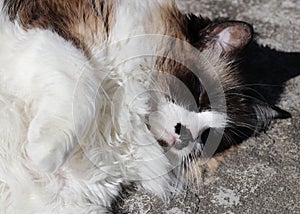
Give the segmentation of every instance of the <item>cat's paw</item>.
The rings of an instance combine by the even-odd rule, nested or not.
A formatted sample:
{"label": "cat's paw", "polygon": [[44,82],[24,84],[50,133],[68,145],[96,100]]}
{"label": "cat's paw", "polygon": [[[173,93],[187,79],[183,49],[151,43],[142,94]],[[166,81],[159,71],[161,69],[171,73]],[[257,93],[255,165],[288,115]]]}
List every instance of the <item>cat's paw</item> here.
{"label": "cat's paw", "polygon": [[56,145],[56,142],[52,142],[48,140],[47,139],[45,143],[45,139],[41,139],[37,142],[29,142],[26,146],[26,152],[33,165],[36,169],[37,170],[43,172],[53,172],[57,170],[63,163],[65,160],[65,155],[63,151]]}
{"label": "cat's paw", "polygon": [[38,121],[33,121],[30,126],[28,132],[28,142],[25,149],[28,156],[36,170],[43,172],[54,172],[64,163],[70,152],[73,144],[74,140],[71,133],[71,135],[66,134],[69,132],[62,130],[58,129],[55,125],[50,123],[46,124],[47,129],[44,124],[40,124],[36,122]]}

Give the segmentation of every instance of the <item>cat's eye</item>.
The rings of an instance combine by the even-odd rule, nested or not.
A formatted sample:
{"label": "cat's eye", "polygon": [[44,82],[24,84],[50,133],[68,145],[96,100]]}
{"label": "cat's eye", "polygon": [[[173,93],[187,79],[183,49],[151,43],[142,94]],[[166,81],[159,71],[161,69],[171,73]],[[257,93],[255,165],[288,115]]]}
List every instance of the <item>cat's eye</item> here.
{"label": "cat's eye", "polygon": [[201,83],[199,82],[196,87],[196,93],[200,95],[203,89]]}
{"label": "cat's eye", "polygon": [[205,130],[201,135],[201,142],[204,146],[207,140],[211,129],[209,128]]}

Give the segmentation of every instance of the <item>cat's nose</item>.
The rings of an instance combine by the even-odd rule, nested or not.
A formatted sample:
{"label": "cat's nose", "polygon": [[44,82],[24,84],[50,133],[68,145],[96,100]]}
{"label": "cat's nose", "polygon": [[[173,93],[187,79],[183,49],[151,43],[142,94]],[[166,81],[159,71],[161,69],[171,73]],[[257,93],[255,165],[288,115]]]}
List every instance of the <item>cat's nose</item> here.
{"label": "cat's nose", "polygon": [[175,133],[179,135],[180,135],[182,125],[180,124],[182,123],[177,123],[177,125],[175,127]]}
{"label": "cat's nose", "polygon": [[195,142],[200,144],[203,146],[205,145],[209,135],[212,130],[213,132],[213,129],[212,128],[208,128],[203,131],[201,131],[200,130],[199,135],[196,139],[194,138],[193,137],[190,130],[180,123],[177,123],[175,127],[175,133],[179,135],[180,135],[180,139],[184,142]]}
{"label": "cat's nose", "polygon": [[193,142],[194,140],[194,139],[190,130],[191,129],[189,129],[185,126],[180,123],[176,123],[178,124],[175,127],[175,133],[179,135],[180,140],[182,140],[182,142],[189,143],[189,142]]}

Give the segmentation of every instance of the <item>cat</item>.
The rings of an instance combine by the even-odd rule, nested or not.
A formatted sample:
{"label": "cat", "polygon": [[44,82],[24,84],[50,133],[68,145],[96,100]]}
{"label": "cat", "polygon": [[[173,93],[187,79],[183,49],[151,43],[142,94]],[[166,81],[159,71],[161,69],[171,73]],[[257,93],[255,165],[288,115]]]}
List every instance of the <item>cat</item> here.
{"label": "cat", "polygon": [[190,170],[198,160],[207,159],[231,147],[243,135],[250,136],[265,128],[271,119],[290,117],[289,112],[248,97],[234,62],[242,51],[252,41],[253,31],[251,24],[238,21],[212,21],[197,15],[181,13],[173,0],[80,0],[76,1],[66,0],[0,0],[0,31],[0,107],[1,111],[0,136],[0,213],[104,213],[109,211],[113,200],[118,196],[123,186],[133,184],[166,200],[185,185]]}

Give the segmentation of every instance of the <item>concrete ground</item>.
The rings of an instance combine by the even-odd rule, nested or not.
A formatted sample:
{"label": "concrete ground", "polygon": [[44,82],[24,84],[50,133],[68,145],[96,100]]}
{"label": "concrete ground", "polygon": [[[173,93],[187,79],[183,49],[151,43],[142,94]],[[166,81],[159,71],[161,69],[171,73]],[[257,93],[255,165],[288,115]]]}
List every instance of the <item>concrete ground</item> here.
{"label": "concrete ground", "polygon": [[242,144],[238,150],[226,156],[225,160],[214,173],[204,173],[201,184],[193,185],[183,193],[172,200],[170,204],[165,205],[157,197],[140,192],[129,195],[120,208],[120,213],[162,213],[171,214],[194,213],[225,213],[229,214],[236,213],[276,213],[280,214],[293,213],[300,213],[300,98],[300,0],[234,0],[230,1],[224,0],[217,1],[203,0],[177,0],[182,11],[195,13],[212,18],[222,17],[241,20],[252,23],[257,34],[257,41],[261,46],[253,45],[247,56],[253,58],[246,63],[249,73],[250,82],[256,82],[269,87],[258,86],[257,90],[271,103],[275,103],[292,114],[293,119],[274,121],[266,132],[255,138],[251,138]]}

